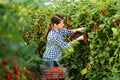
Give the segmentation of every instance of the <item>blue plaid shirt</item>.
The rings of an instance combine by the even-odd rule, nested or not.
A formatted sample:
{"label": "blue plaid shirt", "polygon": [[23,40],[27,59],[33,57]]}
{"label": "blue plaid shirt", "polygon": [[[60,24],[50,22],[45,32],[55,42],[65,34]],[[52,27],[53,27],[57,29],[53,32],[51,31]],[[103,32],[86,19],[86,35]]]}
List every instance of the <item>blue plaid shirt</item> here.
{"label": "blue plaid shirt", "polygon": [[54,60],[59,60],[61,58],[61,54],[59,53],[61,53],[61,49],[64,48],[66,48],[70,46],[72,44],[69,42],[64,42],[64,36],[68,35],[69,34],[73,34],[73,32],[74,31],[63,28],[60,29],[59,32],[56,32],[54,28],[52,28],[47,37],[47,42],[46,49],[43,55],[43,58],[46,59],[46,58]]}

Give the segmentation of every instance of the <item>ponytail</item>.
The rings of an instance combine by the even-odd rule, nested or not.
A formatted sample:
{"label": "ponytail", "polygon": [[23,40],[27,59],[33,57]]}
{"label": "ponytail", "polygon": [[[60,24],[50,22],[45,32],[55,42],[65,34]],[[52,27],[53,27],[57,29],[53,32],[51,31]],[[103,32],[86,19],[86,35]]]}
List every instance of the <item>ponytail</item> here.
{"label": "ponytail", "polygon": [[51,25],[53,24],[49,23],[46,30],[45,37],[47,38],[48,33],[49,33],[52,28]]}

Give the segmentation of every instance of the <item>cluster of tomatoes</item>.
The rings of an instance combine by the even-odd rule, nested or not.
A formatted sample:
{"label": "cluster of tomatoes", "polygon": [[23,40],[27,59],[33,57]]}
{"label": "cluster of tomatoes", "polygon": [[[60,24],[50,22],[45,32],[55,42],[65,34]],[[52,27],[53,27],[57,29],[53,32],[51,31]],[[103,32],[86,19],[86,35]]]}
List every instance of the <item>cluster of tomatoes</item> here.
{"label": "cluster of tomatoes", "polygon": [[115,22],[117,26],[119,26],[119,22],[120,23],[118,19],[115,21]]}
{"label": "cluster of tomatoes", "polygon": [[[17,65],[14,65],[13,67],[13,71],[17,80],[20,80],[19,71],[19,69]],[[8,71],[5,75],[6,80],[12,80],[13,78],[12,74]],[[4,66],[8,66],[8,64],[7,60],[3,59],[2,58],[2,63]]]}

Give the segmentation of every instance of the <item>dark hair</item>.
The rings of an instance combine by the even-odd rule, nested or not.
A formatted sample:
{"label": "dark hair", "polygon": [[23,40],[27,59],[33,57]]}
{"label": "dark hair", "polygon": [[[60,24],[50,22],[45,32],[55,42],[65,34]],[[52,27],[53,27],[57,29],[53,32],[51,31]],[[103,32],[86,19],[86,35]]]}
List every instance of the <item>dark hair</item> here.
{"label": "dark hair", "polygon": [[54,14],[56,15],[52,16],[50,23],[48,24],[45,36],[46,38],[49,32],[52,28],[53,25],[55,24],[59,24],[62,19],[63,21],[63,16],[62,16],[58,14]]}

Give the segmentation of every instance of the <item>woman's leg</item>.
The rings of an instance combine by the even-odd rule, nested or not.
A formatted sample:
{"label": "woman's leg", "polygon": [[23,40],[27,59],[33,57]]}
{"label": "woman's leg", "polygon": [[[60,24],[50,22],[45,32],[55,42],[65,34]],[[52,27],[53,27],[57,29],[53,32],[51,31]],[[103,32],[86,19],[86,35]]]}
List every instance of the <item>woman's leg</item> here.
{"label": "woman's leg", "polygon": [[58,67],[58,65],[59,67],[58,62],[54,61],[54,67]]}
{"label": "woman's leg", "polygon": [[50,59],[46,59],[43,61],[43,65],[46,67],[54,67],[54,61]]}

